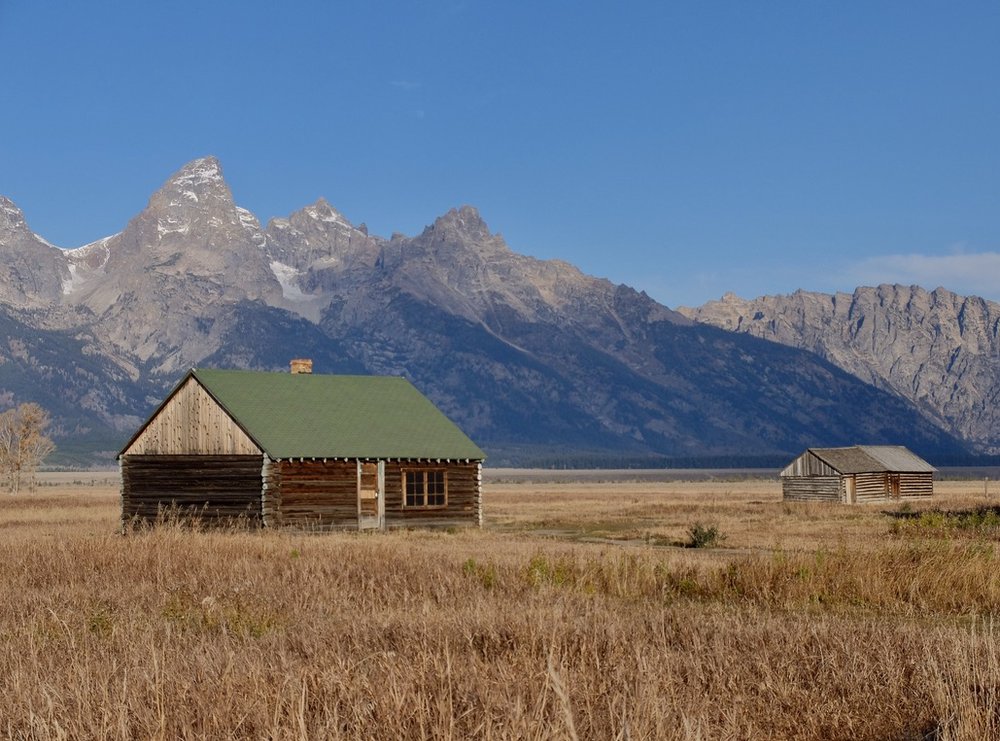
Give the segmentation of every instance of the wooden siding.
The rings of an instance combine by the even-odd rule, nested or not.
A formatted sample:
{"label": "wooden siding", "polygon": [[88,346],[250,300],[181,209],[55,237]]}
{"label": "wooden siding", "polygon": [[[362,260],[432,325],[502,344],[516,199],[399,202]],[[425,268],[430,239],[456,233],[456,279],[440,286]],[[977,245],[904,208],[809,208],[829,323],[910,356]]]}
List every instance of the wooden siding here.
{"label": "wooden siding", "polygon": [[169,511],[183,517],[195,517],[208,524],[229,522],[239,519],[258,525],[261,521],[261,456],[183,456],[161,455],[125,455],[120,458],[122,517],[123,524],[155,521],[160,513]]}
{"label": "wooden siding", "polygon": [[901,497],[920,497],[933,495],[933,473],[900,473],[901,491]]}
{"label": "wooden siding", "polygon": [[854,503],[874,503],[890,501],[899,498],[932,496],[933,492],[933,473],[905,473],[871,472],[839,476],[784,476],[782,480],[783,498],[787,500],[808,500],[837,501],[850,503],[849,490],[849,480],[854,478]]}
{"label": "wooden siding", "polygon": [[[394,461],[385,463],[385,519],[387,528],[410,527],[456,527],[460,526],[479,527],[482,521],[481,476],[481,466],[478,462],[464,463],[449,462],[437,463],[414,463]],[[402,475],[402,471],[446,470],[447,504],[443,507],[404,507]]]}
{"label": "wooden siding", "polygon": [[272,470],[269,479],[268,497],[272,499],[272,504],[265,510],[276,514],[275,523],[281,526],[324,530],[345,528],[358,529],[358,467],[356,461],[282,461],[269,464]]}
{"label": "wooden siding", "polygon": [[780,474],[781,478],[788,477],[807,477],[818,476],[822,477],[839,476],[840,472],[830,466],[821,460],[810,451],[806,451],[787,466]]}
{"label": "wooden siding", "polygon": [[876,472],[872,473],[859,473],[855,475],[856,485],[856,503],[867,503],[883,501],[889,498],[888,485],[888,475],[883,472]]}
{"label": "wooden siding", "polygon": [[128,455],[237,455],[261,455],[262,451],[257,446],[214,400],[194,378],[189,378],[151,420],[123,454]]}
{"label": "wooden siding", "polygon": [[842,501],[842,484],[840,475],[826,476],[782,476],[783,499],[801,501],[819,501],[838,502]]}

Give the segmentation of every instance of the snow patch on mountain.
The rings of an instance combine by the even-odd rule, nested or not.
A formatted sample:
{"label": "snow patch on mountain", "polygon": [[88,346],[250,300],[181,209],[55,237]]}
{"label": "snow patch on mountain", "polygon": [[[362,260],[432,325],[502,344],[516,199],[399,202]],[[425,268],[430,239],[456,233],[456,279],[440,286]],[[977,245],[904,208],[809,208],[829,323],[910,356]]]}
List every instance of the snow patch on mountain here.
{"label": "snow patch on mountain", "polygon": [[288,300],[298,302],[312,300],[314,297],[305,294],[298,285],[298,278],[302,275],[302,271],[279,261],[271,261],[270,268],[281,287],[283,297]]}
{"label": "snow patch on mountain", "polygon": [[180,221],[173,218],[169,218],[165,220],[161,219],[157,220],[157,234],[161,238],[169,234],[176,234],[187,235],[192,225],[186,221]]}
{"label": "snow patch on mountain", "polygon": [[92,259],[95,253],[101,253],[100,263],[96,268],[103,268],[107,262],[110,254],[108,243],[118,234],[114,234],[100,239],[77,248],[65,250],[66,257],[69,257],[71,262],[81,262],[86,260],[88,264],[93,264],[94,260]]}
{"label": "snow patch on mountain", "polygon": [[195,160],[188,165],[173,179],[173,183],[182,187],[185,195],[195,195],[195,201],[198,195],[191,193],[190,188],[221,182],[223,178],[218,161],[211,157]]}
{"label": "snow patch on mountain", "polygon": [[62,292],[64,295],[68,295],[74,292],[82,282],[82,276],[80,276],[77,270],[77,265],[71,263],[68,265],[69,277],[62,281]]}
{"label": "snow patch on mountain", "polygon": [[8,227],[16,229],[25,227],[24,215],[19,208],[10,200],[4,196],[0,196],[0,224],[6,223]]}
{"label": "snow patch on mountain", "polygon": [[328,205],[324,203],[322,207],[312,206],[304,208],[304,212],[312,219],[326,223],[332,223],[344,226],[350,227],[351,225],[340,213]]}
{"label": "snow patch on mountain", "polygon": [[77,248],[62,251],[67,259],[68,277],[62,280],[62,292],[65,297],[78,292],[92,281],[95,276],[103,273],[110,256],[109,242],[117,235],[111,235]]}
{"label": "snow patch on mountain", "polygon": [[258,231],[260,227],[259,221],[253,213],[246,209],[241,207],[236,207],[236,211],[238,215],[239,220],[243,227],[249,230]]}

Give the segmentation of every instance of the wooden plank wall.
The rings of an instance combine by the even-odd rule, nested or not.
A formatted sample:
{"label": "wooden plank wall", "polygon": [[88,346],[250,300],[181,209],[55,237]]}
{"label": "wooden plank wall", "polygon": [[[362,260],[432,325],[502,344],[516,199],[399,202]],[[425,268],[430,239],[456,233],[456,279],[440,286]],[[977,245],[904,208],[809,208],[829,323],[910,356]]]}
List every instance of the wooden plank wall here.
{"label": "wooden plank wall", "polygon": [[838,502],[842,501],[842,489],[841,478],[838,474],[834,476],[782,476],[782,483],[783,499],[801,501],[819,501]]}
{"label": "wooden plank wall", "polygon": [[358,490],[357,463],[353,461],[282,461],[269,465],[273,470],[268,483],[276,486],[277,492],[268,495],[277,503],[266,510],[277,514],[275,521],[280,526],[323,530],[344,528],[358,529]]}
{"label": "wooden plank wall", "polygon": [[261,455],[261,451],[194,378],[189,378],[150,422],[124,453],[142,455],[158,454],[165,455]]}
{"label": "wooden plank wall", "polygon": [[856,503],[868,503],[888,500],[888,474],[881,472],[874,472],[872,473],[859,473],[855,475],[856,481]]}
{"label": "wooden plank wall", "polygon": [[785,469],[780,472],[781,477],[807,477],[818,476],[827,477],[840,475],[838,471],[822,461],[811,452],[807,451],[791,462]]}
{"label": "wooden plank wall", "polygon": [[261,457],[257,455],[247,456],[232,456],[125,455],[120,458],[122,518],[124,524],[134,521],[152,522],[164,509],[182,517],[196,517],[207,524],[223,524],[239,519],[258,526],[261,521]]}
{"label": "wooden plank wall", "polygon": [[[477,462],[465,463],[411,463],[395,461],[385,463],[385,516],[387,528],[412,527],[477,527],[481,525],[481,467]],[[445,470],[447,474],[447,506],[442,508],[403,508],[402,472],[404,470]]]}
{"label": "wooden plank wall", "polygon": [[900,473],[900,483],[901,497],[920,497],[933,495],[933,472],[927,472],[925,473]]}
{"label": "wooden plank wall", "polygon": [[[787,500],[806,500],[847,501],[846,488],[846,477],[836,477],[807,476],[807,477],[782,477],[783,498]],[[857,503],[878,503],[892,500],[889,481],[890,473],[880,472],[855,474],[855,495]],[[900,476],[900,498],[932,496],[933,492],[933,473],[903,473],[894,475]]]}

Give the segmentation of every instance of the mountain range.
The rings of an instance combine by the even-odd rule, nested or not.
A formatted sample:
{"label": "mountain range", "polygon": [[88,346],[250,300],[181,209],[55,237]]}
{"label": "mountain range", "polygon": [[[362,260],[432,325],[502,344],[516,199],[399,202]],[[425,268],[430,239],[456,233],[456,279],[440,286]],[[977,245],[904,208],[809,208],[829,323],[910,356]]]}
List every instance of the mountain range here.
{"label": "mountain range", "polygon": [[698,309],[674,311],[630,287],[589,276],[565,262],[518,255],[469,205],[448,212],[415,236],[380,237],[353,223],[323,199],[265,225],[235,202],[217,159],[206,156],[175,172],[121,232],[76,249],[60,250],[33,232],[15,203],[0,196],[0,407],[31,399],[50,409],[63,464],[105,463],[190,366],[284,369],[291,357],[312,357],[316,372],[395,374],[408,377],[487,451],[492,465],[648,465],[699,461],[734,462],[781,458],[811,445],[897,442],[938,458],[997,451],[1000,441],[992,424],[1000,306],[978,299],[897,287],[859,290],[853,297],[807,294],[746,301],[730,297]]}

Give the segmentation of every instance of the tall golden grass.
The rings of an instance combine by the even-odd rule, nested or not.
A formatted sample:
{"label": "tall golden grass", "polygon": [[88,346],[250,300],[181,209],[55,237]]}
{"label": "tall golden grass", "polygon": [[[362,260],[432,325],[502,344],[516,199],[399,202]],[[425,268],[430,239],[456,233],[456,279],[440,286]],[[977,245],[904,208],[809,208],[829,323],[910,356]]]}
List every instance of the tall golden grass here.
{"label": "tall golden grass", "polygon": [[[894,532],[878,509],[788,508],[773,491],[735,485],[702,508],[683,491],[658,492],[622,483],[593,498],[592,517],[576,501],[570,537],[539,535],[536,494],[528,484],[495,492],[497,517],[485,531],[315,535],[267,532],[197,532],[174,524],[126,536],[117,535],[117,502],[112,491],[61,490],[0,500],[0,734],[15,738],[167,738],[806,739],[955,739],[1000,737],[1000,636],[993,620],[1000,609],[1000,577],[993,540],[985,537],[924,537],[917,531]],[[728,537],[724,548],[707,550],[638,545],[630,536],[650,527],[647,520],[616,528],[631,545],[579,542],[591,523],[605,541],[614,498],[623,509],[662,510],[670,533],[693,517],[710,517]],[[745,518],[764,517],[777,544],[826,514],[847,524],[815,548],[757,547],[753,528],[739,529]]]}

